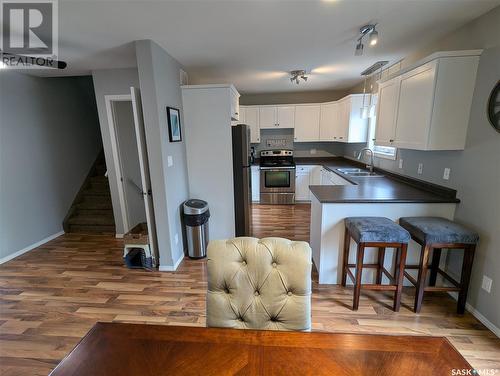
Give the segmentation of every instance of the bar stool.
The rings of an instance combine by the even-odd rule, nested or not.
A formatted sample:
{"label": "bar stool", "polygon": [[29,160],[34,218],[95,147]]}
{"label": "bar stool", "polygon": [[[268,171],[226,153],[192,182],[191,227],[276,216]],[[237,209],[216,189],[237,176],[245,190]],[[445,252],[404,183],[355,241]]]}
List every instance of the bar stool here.
{"label": "bar stool", "polygon": [[[403,281],[404,268],[406,260],[407,246],[410,239],[410,234],[404,229],[390,219],[382,217],[349,217],[345,219],[345,229],[344,252],[342,274],[342,286],[346,287],[347,275],[351,278],[354,284],[353,310],[357,310],[359,306],[359,301],[361,288],[375,290],[384,290],[395,291],[393,308],[395,312],[399,311]],[[384,266],[385,248],[396,248],[396,260],[394,277]],[[378,247],[378,263],[374,264],[363,264],[364,252],[366,247]],[[361,284],[363,267],[377,269],[376,280],[376,284]],[[356,241],[357,247],[356,264],[348,264],[350,243],[351,236]],[[382,273],[391,281],[389,285],[382,285]],[[355,268],[355,275],[351,272],[350,268]]]}
{"label": "bar stool", "polygon": [[[418,269],[417,281],[405,270],[404,275],[416,288],[414,311],[420,313],[424,291],[458,291],[457,314],[463,314],[465,310],[466,299],[469,285],[476,245],[479,239],[479,235],[463,226],[444,218],[436,217],[404,217],[400,219],[400,225],[404,228],[409,231],[413,240],[421,245],[421,252],[419,265],[406,265],[405,269]],[[448,274],[439,268],[440,257],[442,248],[451,249],[464,249],[464,253],[461,276],[460,282],[456,281]],[[438,273],[455,286],[453,287],[435,287]],[[427,269],[431,270],[429,282],[429,287],[425,286],[426,281]],[[428,265],[429,256],[432,249],[433,255],[431,265]]]}

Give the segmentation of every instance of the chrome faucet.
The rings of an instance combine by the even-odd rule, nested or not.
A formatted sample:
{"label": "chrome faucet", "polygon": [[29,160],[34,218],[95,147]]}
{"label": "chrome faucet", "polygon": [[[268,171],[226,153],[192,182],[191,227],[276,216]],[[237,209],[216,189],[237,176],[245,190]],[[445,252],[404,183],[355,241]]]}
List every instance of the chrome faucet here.
{"label": "chrome faucet", "polygon": [[357,157],[358,160],[362,160],[362,159],[364,152],[370,152],[371,157],[370,164],[366,166],[369,168],[370,173],[373,173],[374,167],[374,158],[373,160],[374,155],[373,150],[372,150],[369,148],[365,148],[361,149]]}

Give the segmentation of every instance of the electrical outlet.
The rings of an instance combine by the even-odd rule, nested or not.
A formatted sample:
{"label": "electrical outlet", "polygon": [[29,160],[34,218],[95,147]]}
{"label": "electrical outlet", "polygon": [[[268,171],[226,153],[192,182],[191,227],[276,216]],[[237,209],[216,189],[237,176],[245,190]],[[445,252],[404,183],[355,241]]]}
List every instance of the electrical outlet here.
{"label": "electrical outlet", "polygon": [[171,156],[167,156],[167,163],[168,167],[174,166],[173,165],[173,157]]}
{"label": "electrical outlet", "polygon": [[418,166],[417,174],[418,172],[418,174],[422,174],[423,172],[423,163],[419,163]]}
{"label": "electrical outlet", "polygon": [[317,153],[317,149],[313,148],[314,149],[310,149],[310,154],[314,155],[315,154]]}
{"label": "electrical outlet", "polygon": [[403,159],[399,159],[399,169],[402,169],[403,167]]}
{"label": "electrical outlet", "polygon": [[485,275],[483,275],[482,284],[482,289],[489,293],[491,292],[492,284],[492,279],[488,277]]}
{"label": "electrical outlet", "polygon": [[443,179],[445,180],[449,180],[450,176],[451,169],[449,168],[445,168],[444,170]]}

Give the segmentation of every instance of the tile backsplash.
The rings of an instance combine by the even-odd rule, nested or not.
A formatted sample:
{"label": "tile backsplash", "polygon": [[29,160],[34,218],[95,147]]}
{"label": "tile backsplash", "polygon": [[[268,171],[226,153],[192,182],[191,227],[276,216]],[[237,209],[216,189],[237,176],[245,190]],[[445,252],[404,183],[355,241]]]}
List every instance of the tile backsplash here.
{"label": "tile backsplash", "polygon": [[297,157],[323,157],[340,156],[344,155],[344,144],[340,143],[327,142],[294,143],[294,129],[262,129],[260,134],[261,142],[258,144],[252,144],[256,151],[256,155],[258,156],[260,151],[264,150],[283,149],[289,149],[294,150],[294,155]]}

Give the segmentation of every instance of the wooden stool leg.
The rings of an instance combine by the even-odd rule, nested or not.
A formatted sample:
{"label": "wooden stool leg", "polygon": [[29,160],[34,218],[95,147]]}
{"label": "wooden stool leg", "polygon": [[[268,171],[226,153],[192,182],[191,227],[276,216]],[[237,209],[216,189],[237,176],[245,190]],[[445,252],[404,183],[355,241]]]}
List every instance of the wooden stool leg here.
{"label": "wooden stool leg", "polygon": [[457,314],[463,314],[465,311],[466,300],[468,291],[473,262],[475,251],[476,245],[472,245],[464,249],[464,253],[462,269],[460,284],[460,289],[458,297],[457,310]]}
{"label": "wooden stool leg", "polygon": [[427,272],[429,255],[431,249],[431,245],[425,245],[422,247],[421,254],[417,282],[415,298],[415,302],[414,309],[415,313],[420,313],[423,298]]}
{"label": "wooden stool leg", "polygon": [[395,312],[398,312],[400,308],[402,291],[404,276],[404,272],[406,260],[407,250],[407,244],[402,244],[400,248],[396,249],[397,254],[398,254],[397,258],[396,271],[396,290],[394,296],[394,305],[393,307]]}
{"label": "wooden stool leg", "polygon": [[376,284],[381,284],[382,282],[382,268],[384,267],[385,251],[385,247],[379,247],[378,252],[378,263],[376,279]]}
{"label": "wooden stool leg", "polygon": [[346,286],[347,276],[348,261],[349,257],[350,240],[350,236],[347,228],[345,229],[344,244],[343,262],[342,269],[342,278],[341,285],[345,287]]}
{"label": "wooden stool leg", "polygon": [[435,286],[436,282],[439,265],[441,254],[441,250],[440,248],[436,248],[433,250],[433,254],[431,268],[429,284],[429,286]]}
{"label": "wooden stool leg", "polygon": [[357,253],[355,277],[354,293],[353,304],[353,310],[357,310],[359,306],[360,292],[361,289],[362,273],[364,254],[364,250],[365,246],[363,242],[358,244]]}

